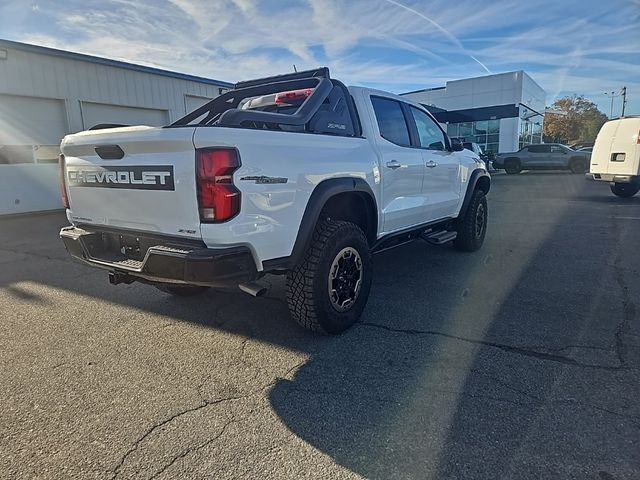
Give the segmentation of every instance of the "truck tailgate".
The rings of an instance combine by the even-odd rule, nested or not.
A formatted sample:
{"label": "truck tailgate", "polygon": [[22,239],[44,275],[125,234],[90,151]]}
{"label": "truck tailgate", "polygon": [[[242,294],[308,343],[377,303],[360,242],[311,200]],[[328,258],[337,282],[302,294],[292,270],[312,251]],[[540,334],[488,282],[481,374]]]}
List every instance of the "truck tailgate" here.
{"label": "truck tailgate", "polygon": [[123,127],[119,128],[83,132],[65,137],[61,146],[64,157],[64,171],[72,221],[77,224],[101,225],[192,238],[201,238],[195,178],[195,151],[193,143],[194,128]]}

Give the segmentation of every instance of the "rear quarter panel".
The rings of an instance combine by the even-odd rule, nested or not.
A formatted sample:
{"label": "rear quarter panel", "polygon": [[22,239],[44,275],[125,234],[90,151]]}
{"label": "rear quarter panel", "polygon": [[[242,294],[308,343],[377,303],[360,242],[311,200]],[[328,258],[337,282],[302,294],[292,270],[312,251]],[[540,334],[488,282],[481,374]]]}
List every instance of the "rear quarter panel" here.
{"label": "rear quarter panel", "polygon": [[[374,173],[378,166],[373,148],[367,139],[277,131],[240,129],[219,127],[198,127],[194,136],[195,148],[216,147],[233,147],[238,149],[242,166],[234,173],[234,181],[242,194],[240,214],[229,221],[221,224],[202,224],[201,233],[204,241],[210,247],[234,245],[245,245],[252,249],[260,270],[264,260],[289,256],[292,251],[306,206],[314,188],[324,180],[341,177],[359,177],[368,182],[377,197],[377,183]],[[275,183],[260,183],[255,177],[267,177]]]}

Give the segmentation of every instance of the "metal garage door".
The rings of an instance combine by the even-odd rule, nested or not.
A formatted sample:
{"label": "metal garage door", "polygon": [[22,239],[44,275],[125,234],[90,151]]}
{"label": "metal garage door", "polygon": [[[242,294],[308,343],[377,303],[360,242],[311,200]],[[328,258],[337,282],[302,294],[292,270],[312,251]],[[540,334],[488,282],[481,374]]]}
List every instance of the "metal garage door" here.
{"label": "metal garage door", "polygon": [[11,146],[59,145],[62,138],[68,133],[67,120],[65,105],[63,100],[41,98],[12,95],[0,95],[0,145]]}
{"label": "metal garage door", "polygon": [[[57,157],[61,138],[68,133],[68,128],[65,104],[62,100],[10,95],[0,95],[0,215],[61,208],[59,193]],[[39,164],[34,165],[34,158]]]}
{"label": "metal garage door", "polygon": [[190,113],[211,100],[211,98],[199,96],[191,95],[185,95],[185,101],[186,113]]}
{"label": "metal garage door", "polygon": [[83,126],[86,130],[96,125],[105,123],[110,124],[139,125],[162,126],[168,124],[168,112],[165,110],[122,106],[88,102],[81,102]]}

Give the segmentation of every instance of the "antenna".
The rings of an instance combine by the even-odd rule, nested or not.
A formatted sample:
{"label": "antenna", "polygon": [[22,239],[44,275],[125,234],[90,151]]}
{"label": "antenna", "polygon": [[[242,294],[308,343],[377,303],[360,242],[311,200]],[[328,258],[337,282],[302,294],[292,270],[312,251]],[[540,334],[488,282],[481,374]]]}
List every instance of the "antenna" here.
{"label": "antenna", "polygon": [[295,64],[293,64],[294,73],[295,71],[297,74],[297,69]]}
{"label": "antenna", "polygon": [[621,117],[624,117],[625,111],[625,106],[627,101],[626,98],[626,93],[627,87],[623,85],[621,93],[622,99],[622,106]]}

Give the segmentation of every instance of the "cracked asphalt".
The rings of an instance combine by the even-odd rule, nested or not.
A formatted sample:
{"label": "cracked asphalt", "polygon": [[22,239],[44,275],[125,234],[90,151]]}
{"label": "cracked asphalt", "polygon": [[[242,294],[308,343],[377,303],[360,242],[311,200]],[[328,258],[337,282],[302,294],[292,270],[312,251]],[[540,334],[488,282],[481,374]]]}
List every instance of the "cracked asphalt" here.
{"label": "cracked asphalt", "polygon": [[0,478],[84,479],[271,478],[640,479],[640,254],[640,196],[626,201],[612,196],[607,186],[585,181],[581,176],[555,173],[527,173],[517,176],[496,175],[489,198],[490,224],[485,247],[472,255],[420,242],[375,256],[374,284],[361,323],[339,337],[322,337],[301,330],[288,317],[281,277],[268,277],[273,286],[267,297],[254,299],[240,292],[211,292],[199,297],[176,299],[143,284],[109,286],[105,273],[71,262],[56,234],[66,221],[60,213],[0,219]]}

